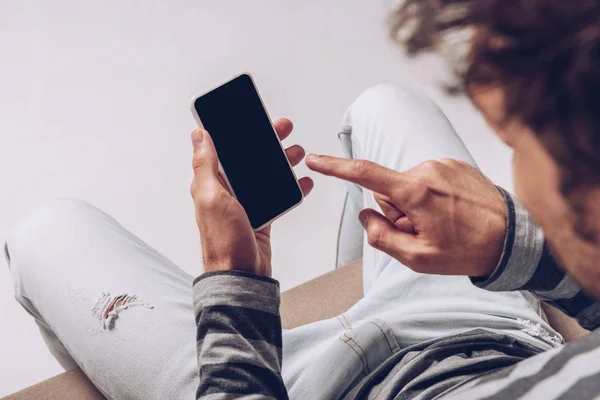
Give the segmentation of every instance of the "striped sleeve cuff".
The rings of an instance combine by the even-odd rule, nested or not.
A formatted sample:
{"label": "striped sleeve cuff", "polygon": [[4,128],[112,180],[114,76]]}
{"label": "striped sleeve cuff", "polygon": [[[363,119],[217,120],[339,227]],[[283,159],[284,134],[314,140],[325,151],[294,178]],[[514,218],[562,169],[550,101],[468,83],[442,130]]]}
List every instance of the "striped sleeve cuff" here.
{"label": "striped sleeve cuff", "polygon": [[553,261],[547,248],[542,230],[536,225],[527,211],[518,203],[514,197],[502,188],[498,188],[504,196],[508,211],[506,235],[502,257],[495,271],[487,278],[470,278],[476,286],[492,291],[533,290],[543,290],[552,288],[563,279],[564,274]]}
{"label": "striped sleeve cuff", "polygon": [[272,314],[279,316],[280,296],[279,282],[274,279],[242,271],[217,271],[205,273],[195,279],[193,285],[193,292],[194,314],[197,316],[203,307],[216,306],[227,306],[242,307]]}

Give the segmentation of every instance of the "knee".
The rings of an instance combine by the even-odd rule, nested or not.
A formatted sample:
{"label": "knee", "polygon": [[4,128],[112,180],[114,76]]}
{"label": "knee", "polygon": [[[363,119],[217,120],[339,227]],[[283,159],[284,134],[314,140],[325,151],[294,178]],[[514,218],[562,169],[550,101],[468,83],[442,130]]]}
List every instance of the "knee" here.
{"label": "knee", "polygon": [[395,119],[401,117],[412,118],[424,112],[430,115],[440,113],[441,112],[435,103],[424,94],[400,84],[382,83],[371,87],[364,91],[355,101],[351,107],[352,121],[366,117],[372,120],[383,119],[392,117]]}
{"label": "knee", "polygon": [[78,233],[73,232],[76,227],[92,219],[96,219],[103,214],[100,210],[82,200],[70,198],[56,198],[36,208],[27,215],[15,225],[8,237],[4,249],[6,258],[10,266],[15,255],[31,253],[31,249],[56,245],[66,233]]}
{"label": "knee", "polygon": [[357,99],[357,101],[377,102],[382,100],[387,103],[393,101],[403,100],[408,97],[416,96],[417,94],[415,91],[402,84],[388,83],[380,83],[368,88],[361,93]]}

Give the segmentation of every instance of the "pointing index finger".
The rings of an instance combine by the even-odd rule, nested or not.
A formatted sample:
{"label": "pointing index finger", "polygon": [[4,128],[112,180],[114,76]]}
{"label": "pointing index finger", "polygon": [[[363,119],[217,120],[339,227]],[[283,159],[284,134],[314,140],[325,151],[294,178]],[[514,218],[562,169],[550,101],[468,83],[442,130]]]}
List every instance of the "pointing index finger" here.
{"label": "pointing index finger", "polygon": [[312,170],[327,175],[355,183],[375,192],[383,194],[392,197],[392,192],[398,193],[394,189],[405,180],[402,174],[372,162],[365,160],[346,159],[328,156],[318,156],[311,153],[306,159],[306,164]]}

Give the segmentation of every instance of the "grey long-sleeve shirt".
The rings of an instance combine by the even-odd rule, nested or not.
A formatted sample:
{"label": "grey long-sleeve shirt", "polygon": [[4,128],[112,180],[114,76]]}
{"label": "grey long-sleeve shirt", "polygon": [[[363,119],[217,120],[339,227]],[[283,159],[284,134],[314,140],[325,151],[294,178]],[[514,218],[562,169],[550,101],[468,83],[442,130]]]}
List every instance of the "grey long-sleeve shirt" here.
{"label": "grey long-sleeve shirt", "polygon": [[[399,399],[420,398],[468,399],[575,399],[600,397],[600,331],[594,332],[579,341],[541,353],[512,338],[480,330],[474,330],[458,335],[444,337],[399,350],[344,397],[348,399],[361,398]],[[281,377],[281,322],[279,314],[279,286],[276,280],[246,273],[231,271],[204,274],[194,281],[194,304],[197,325],[198,361],[200,380],[196,398],[217,399],[243,398],[254,399],[287,399],[288,395]],[[490,277],[484,280],[472,279],[475,285],[492,291],[526,290],[578,320],[583,327],[592,330],[600,325],[600,305],[586,295],[572,279],[567,276],[554,261],[545,244],[543,233],[533,222],[525,210],[504,191],[508,209],[508,223],[504,252],[498,267]],[[457,354],[460,359],[470,358],[468,363],[431,372],[432,360],[441,365]]]}

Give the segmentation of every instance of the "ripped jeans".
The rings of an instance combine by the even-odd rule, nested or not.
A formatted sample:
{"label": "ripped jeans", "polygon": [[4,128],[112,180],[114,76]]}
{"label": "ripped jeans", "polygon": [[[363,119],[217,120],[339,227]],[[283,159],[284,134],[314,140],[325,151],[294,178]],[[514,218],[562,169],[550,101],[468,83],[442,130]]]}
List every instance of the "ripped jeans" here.
{"label": "ripped jeans", "polygon": [[[54,201],[36,210],[18,225],[7,241],[6,250],[17,299],[35,319],[50,350],[66,370],[79,366],[106,397],[118,399],[193,399],[199,380],[196,362],[196,328],[192,307],[192,277],[125,229],[110,216],[82,201],[64,199]],[[371,193],[351,184],[341,225],[338,261],[342,263],[362,255],[365,297],[343,315],[283,332],[283,377],[291,394],[319,393],[315,398],[327,398],[340,376],[327,375],[317,388],[308,376],[320,376],[316,362],[345,332],[376,318],[386,323],[401,348],[419,342],[476,328],[484,328],[511,335],[536,344],[541,350],[555,347],[557,335],[548,325],[536,300],[519,293],[492,293],[474,287],[466,277],[446,277],[417,274],[390,257],[369,247],[355,216],[362,207],[378,208]],[[367,159],[397,170],[406,170],[426,160],[449,157],[475,163],[441,111],[428,99],[393,85],[380,85],[366,91],[353,104],[344,118],[341,135],[348,156]],[[521,321],[538,326],[546,335],[531,335]],[[340,361],[355,362],[345,354],[339,354]],[[349,368],[335,368],[341,373]]]}

